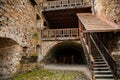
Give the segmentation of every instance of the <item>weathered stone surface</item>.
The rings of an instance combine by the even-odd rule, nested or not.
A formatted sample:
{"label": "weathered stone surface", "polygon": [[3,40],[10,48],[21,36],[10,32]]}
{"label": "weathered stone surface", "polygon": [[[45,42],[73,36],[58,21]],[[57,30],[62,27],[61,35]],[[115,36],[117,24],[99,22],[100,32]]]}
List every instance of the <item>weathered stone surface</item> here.
{"label": "weathered stone surface", "polygon": [[2,77],[10,77],[16,73],[20,66],[21,54],[20,55],[21,50],[18,50],[19,45],[23,47],[26,46],[30,51],[35,45],[36,47],[35,43],[34,45],[33,36],[35,30],[37,33],[36,25],[36,6],[32,4],[31,0],[0,0],[0,80],[1,80]]}
{"label": "weathered stone surface", "polygon": [[120,0],[94,0],[95,2],[95,10],[96,14],[100,16],[110,20],[118,24],[120,24]]}
{"label": "weathered stone surface", "polygon": [[22,48],[18,45],[13,45],[8,47],[2,48],[0,48],[0,79],[3,78],[7,78],[13,76],[15,74],[17,74],[15,73],[19,70],[20,66],[20,62],[22,53]]}
{"label": "weathered stone surface", "polygon": [[24,46],[28,45],[26,46],[32,45],[32,42],[29,40],[33,40],[32,39],[33,32],[36,26],[36,15],[35,8],[34,8],[29,0],[8,0],[10,1],[6,0],[1,0],[0,3],[1,4],[0,7],[0,25],[1,23],[0,32],[1,33],[0,36],[2,37],[6,37],[11,38],[20,44],[20,45]]}

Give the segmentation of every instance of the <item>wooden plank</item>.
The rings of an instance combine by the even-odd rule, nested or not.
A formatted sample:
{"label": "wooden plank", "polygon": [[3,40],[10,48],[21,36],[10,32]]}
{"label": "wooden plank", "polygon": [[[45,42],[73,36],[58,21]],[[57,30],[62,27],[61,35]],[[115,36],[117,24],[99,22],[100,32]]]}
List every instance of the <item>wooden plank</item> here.
{"label": "wooden plank", "polygon": [[93,15],[90,13],[78,13],[77,15],[79,19],[82,23],[84,27],[87,32],[105,32],[116,31],[120,31],[120,26],[119,28],[117,27],[118,28],[111,26],[100,19],[94,15]]}

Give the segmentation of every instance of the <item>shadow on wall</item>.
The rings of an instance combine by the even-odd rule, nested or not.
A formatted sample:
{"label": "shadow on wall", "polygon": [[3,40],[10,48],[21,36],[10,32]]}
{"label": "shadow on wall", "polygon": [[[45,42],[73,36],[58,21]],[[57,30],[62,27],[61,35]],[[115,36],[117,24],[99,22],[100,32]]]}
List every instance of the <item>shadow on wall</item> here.
{"label": "shadow on wall", "polygon": [[81,44],[74,42],[70,41],[72,42],[62,42],[57,44],[49,50],[46,56],[44,57],[43,62],[46,63],[55,63],[60,64],[58,63],[67,64],[86,64],[86,60],[84,52],[82,47]]}

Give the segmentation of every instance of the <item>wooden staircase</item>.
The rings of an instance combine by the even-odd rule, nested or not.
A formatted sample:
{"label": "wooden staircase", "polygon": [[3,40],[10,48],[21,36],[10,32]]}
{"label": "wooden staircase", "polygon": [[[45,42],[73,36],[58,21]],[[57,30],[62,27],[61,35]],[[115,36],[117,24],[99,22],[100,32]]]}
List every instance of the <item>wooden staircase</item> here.
{"label": "wooden staircase", "polygon": [[109,66],[103,55],[101,53],[98,47],[92,37],[91,38],[92,47],[91,45],[92,49],[92,55],[94,59],[93,71],[95,79],[98,80],[114,80],[114,74],[113,76],[112,71]]}

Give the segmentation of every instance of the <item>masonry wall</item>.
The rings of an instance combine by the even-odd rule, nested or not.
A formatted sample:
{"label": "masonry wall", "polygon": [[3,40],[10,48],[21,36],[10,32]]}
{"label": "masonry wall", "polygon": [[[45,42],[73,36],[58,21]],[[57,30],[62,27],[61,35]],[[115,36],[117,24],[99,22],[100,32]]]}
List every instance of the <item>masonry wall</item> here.
{"label": "masonry wall", "polygon": [[[20,67],[21,53],[23,53],[22,51],[22,47],[28,47],[28,49],[29,51],[33,49],[39,42],[38,33],[36,26],[36,10],[37,10],[35,5],[28,0],[0,0],[0,80],[3,78],[11,77],[12,76],[18,71]],[[17,48],[21,48],[20,50]],[[12,43],[11,41],[12,39]],[[4,42],[1,42],[2,41]]]}
{"label": "masonry wall", "polygon": [[95,13],[100,16],[110,20],[111,21],[112,21],[120,25],[120,0],[94,0],[95,2],[94,7],[95,5]]}
{"label": "masonry wall", "polygon": [[10,77],[15,75],[19,69],[20,67],[20,63],[22,52],[22,48],[18,45],[12,45],[12,46],[1,48],[0,49],[0,80],[4,79],[5,78],[10,78]]}
{"label": "masonry wall", "polygon": [[1,29],[0,34],[1,32],[0,36],[3,37],[7,37],[11,38],[23,46],[28,46],[33,44],[32,41],[32,36],[34,33],[36,26],[36,13],[35,9],[29,0],[0,0],[0,5],[1,3],[0,8],[1,8],[0,11],[0,31]]}

